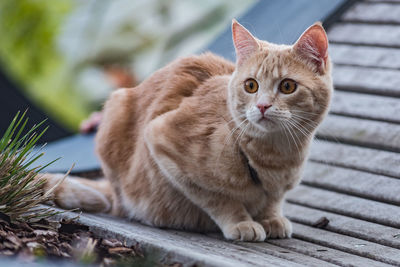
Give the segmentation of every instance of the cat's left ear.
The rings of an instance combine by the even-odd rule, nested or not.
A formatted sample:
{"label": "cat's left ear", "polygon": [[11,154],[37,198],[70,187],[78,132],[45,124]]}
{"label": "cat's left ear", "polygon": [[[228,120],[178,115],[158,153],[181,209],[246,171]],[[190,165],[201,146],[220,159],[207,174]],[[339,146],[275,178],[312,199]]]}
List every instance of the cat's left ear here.
{"label": "cat's left ear", "polygon": [[294,49],[297,54],[302,58],[310,63],[310,64],[317,73],[323,74],[326,72],[328,56],[328,39],[325,31],[321,23],[317,22],[308,28],[301,36],[294,45]]}
{"label": "cat's left ear", "polygon": [[235,49],[236,53],[237,63],[239,65],[244,61],[249,58],[250,55],[256,51],[259,47],[258,41],[256,39],[251,33],[234,19],[232,21],[232,36]]}

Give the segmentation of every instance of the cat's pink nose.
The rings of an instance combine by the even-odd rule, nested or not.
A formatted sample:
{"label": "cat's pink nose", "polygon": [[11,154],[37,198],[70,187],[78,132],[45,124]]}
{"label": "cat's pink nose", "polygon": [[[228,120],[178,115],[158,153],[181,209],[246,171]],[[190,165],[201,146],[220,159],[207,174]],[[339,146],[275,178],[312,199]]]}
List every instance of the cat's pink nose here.
{"label": "cat's pink nose", "polygon": [[257,104],[257,106],[263,116],[264,116],[265,111],[273,105],[265,104]]}

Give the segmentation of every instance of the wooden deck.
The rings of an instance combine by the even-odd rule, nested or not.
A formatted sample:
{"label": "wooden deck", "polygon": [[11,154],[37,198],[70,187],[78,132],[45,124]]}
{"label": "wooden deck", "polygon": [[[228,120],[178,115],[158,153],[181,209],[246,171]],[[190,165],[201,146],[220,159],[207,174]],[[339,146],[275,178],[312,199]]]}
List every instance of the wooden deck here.
{"label": "wooden deck", "polygon": [[151,228],[135,223],[127,223],[120,220],[89,215],[82,215],[80,221],[92,225],[91,229],[102,235],[112,235],[131,242],[138,242],[152,251],[162,251],[168,259],[203,265],[228,266],[296,266],[300,265],[319,266],[382,266],[391,265],[400,266],[400,1],[369,1],[359,1],[343,14],[342,19],[331,27],[328,33],[331,43],[330,50],[334,63],[334,81],[336,89],[330,114],[318,132],[318,138],[313,145],[309,162],[306,167],[302,184],[289,194],[284,209],[285,214],[292,220],[294,232],[292,239],[280,240],[269,240],[265,243],[233,243],[222,240],[220,236],[205,236],[197,234]]}
{"label": "wooden deck", "polygon": [[[340,265],[355,264],[359,266],[379,265],[385,263],[400,266],[400,109],[400,1],[360,1],[343,14],[342,18],[330,28],[328,35],[331,43],[330,52],[334,62],[334,81],[336,90],[330,113],[318,132],[318,140],[313,145],[309,162],[306,168],[302,184],[288,195],[285,213],[294,223],[294,240],[268,241],[280,247]],[[330,221],[323,229],[314,226],[324,216]]]}

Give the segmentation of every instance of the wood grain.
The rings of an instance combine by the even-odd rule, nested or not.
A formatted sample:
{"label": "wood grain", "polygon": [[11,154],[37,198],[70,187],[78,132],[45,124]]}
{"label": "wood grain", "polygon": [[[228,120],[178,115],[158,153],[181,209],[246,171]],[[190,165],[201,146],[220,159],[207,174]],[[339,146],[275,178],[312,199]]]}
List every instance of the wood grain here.
{"label": "wood grain", "polygon": [[384,175],[397,178],[400,178],[400,154],[381,150],[362,147],[349,145],[335,142],[328,142],[320,140],[313,144],[310,155],[310,160],[312,161],[324,163],[331,165],[335,165],[348,168]]}
{"label": "wood grain", "polygon": [[341,192],[348,194],[365,198],[397,205],[400,205],[400,179],[392,178],[385,176],[375,174],[367,173],[361,171],[326,165],[321,163],[309,162],[306,167],[302,180],[304,184],[332,191]]}
{"label": "wood grain", "polygon": [[372,3],[365,3],[361,2],[353,6],[342,16],[342,20],[346,21],[357,22],[379,23],[398,24],[400,23],[400,5],[397,3],[378,2]]}
{"label": "wood grain", "polygon": [[354,118],[331,114],[323,122],[318,130],[318,137],[329,139],[335,141],[353,144],[396,152],[400,152],[400,125],[398,124],[376,121]]}
{"label": "wood grain", "polygon": [[292,221],[306,225],[313,226],[319,219],[324,217],[328,219],[329,223],[323,229],[337,233],[362,239],[383,245],[395,248],[400,249],[400,237],[395,237],[400,233],[399,229],[370,222],[341,215],[326,211],[288,203],[285,203],[284,208],[284,212]]}
{"label": "wood grain", "polygon": [[292,203],[340,214],[351,217],[376,223],[396,228],[400,228],[400,210],[399,206],[379,202],[336,192],[303,185],[299,185],[296,189],[288,194],[287,200]]}
{"label": "wood grain", "polygon": [[359,67],[353,66],[336,66],[333,70],[333,76],[335,88],[342,90],[381,95],[400,97],[400,87],[398,86],[400,83],[400,71],[398,70]]}
{"label": "wood grain", "polygon": [[367,119],[386,121],[387,122],[400,123],[400,102],[397,98],[373,95],[364,94],[342,91],[335,91],[332,102],[330,111],[334,114],[344,115],[353,117],[357,117]]}
{"label": "wood grain", "polygon": [[400,69],[400,49],[396,48],[374,47],[343,44],[336,44],[332,43],[330,46],[329,52],[332,59],[335,64],[361,66],[375,68],[383,68]]}
{"label": "wood grain", "polygon": [[389,25],[365,24],[343,23],[337,23],[333,25],[329,31],[328,36],[331,42],[335,42],[351,44],[356,44],[373,46],[394,47],[400,47],[400,28],[396,25]]}

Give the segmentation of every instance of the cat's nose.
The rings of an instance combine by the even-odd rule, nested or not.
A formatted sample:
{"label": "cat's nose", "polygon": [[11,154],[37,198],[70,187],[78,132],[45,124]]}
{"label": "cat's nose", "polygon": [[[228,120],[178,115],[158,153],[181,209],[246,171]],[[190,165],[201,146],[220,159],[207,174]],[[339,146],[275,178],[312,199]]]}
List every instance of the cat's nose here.
{"label": "cat's nose", "polygon": [[265,111],[273,105],[267,104],[257,104],[257,106],[263,116],[264,116]]}

